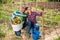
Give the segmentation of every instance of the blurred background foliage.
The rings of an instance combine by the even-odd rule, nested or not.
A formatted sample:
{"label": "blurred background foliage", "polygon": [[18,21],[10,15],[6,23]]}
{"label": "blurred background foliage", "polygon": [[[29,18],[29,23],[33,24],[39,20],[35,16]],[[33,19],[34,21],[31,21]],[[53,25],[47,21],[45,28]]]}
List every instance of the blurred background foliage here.
{"label": "blurred background foliage", "polygon": [[[17,6],[10,7],[12,6],[5,6],[5,4],[11,5],[10,4],[12,5],[13,3],[13,1],[16,2],[18,0],[4,0],[0,0],[0,36],[4,36],[3,37],[6,35],[4,31],[7,30],[7,32],[11,33],[12,33],[12,30],[11,26],[9,24],[9,20],[10,16],[14,10],[15,11],[19,9],[18,8]],[[44,24],[50,26],[55,26],[58,25],[56,26],[60,26],[60,11],[55,12],[57,11],[53,9],[50,9],[44,8],[44,12],[46,12],[46,14],[44,16]],[[39,2],[42,2],[42,0],[23,0],[23,2],[37,2],[35,1]],[[44,0],[44,2],[60,2],[60,0]],[[37,17],[36,19],[39,24],[41,25],[41,18],[43,17]],[[33,9],[38,11],[39,13],[41,10],[38,6],[37,10],[36,7],[32,7]],[[60,40],[60,38],[56,38],[58,39],[53,39],[56,40]],[[6,23],[6,24],[3,23],[7,22]],[[6,28],[6,29],[5,30],[5,28]],[[55,24],[56,24],[56,25],[55,25]],[[10,31],[11,31],[11,32],[10,32]]]}
{"label": "blurred background foliage", "polygon": [[[8,3],[12,3],[12,1],[17,1],[15,0],[0,0],[0,3],[4,3],[4,4]],[[42,0],[23,0],[23,2],[33,2],[31,1],[36,2],[36,1],[39,2],[43,2]],[[44,2],[55,2],[60,2],[60,0],[44,0]]]}

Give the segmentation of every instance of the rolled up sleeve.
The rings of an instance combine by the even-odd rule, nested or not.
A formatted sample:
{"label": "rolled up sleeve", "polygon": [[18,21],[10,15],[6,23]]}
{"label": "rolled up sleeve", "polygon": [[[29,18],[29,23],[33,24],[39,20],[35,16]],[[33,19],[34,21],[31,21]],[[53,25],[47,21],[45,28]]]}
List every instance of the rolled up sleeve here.
{"label": "rolled up sleeve", "polygon": [[42,16],[42,12],[39,13],[35,12],[35,15],[38,16]]}

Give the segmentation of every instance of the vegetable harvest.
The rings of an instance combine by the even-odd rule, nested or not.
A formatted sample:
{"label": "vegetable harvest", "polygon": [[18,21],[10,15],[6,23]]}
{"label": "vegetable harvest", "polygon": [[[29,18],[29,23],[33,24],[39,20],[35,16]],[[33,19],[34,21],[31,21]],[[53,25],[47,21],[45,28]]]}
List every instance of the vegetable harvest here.
{"label": "vegetable harvest", "polygon": [[22,17],[15,17],[12,22],[12,24],[16,25],[21,23],[22,21]]}

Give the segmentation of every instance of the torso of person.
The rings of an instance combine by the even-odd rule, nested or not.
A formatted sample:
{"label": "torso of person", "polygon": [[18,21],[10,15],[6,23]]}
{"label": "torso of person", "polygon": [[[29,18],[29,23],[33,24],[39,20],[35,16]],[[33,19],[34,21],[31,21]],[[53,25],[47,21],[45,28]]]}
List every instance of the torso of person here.
{"label": "torso of person", "polygon": [[34,23],[37,23],[36,18],[35,12],[31,12],[31,15],[28,15],[28,20]]}

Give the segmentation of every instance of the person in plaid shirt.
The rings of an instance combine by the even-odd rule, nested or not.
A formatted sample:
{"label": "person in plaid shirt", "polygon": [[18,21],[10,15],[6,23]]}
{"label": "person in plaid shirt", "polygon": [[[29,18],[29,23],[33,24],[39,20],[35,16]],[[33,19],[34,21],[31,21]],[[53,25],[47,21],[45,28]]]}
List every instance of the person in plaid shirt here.
{"label": "person in plaid shirt", "polygon": [[[36,21],[36,16],[42,16],[42,12],[38,13],[34,11],[32,11],[32,8],[31,7],[27,7],[27,13],[28,13],[28,22],[27,22],[27,26],[30,26],[27,28],[28,29],[29,28],[29,31],[28,32],[31,33],[33,40],[38,40],[38,38],[40,34],[40,32],[39,32],[39,25],[37,24],[37,21]],[[29,27],[30,27],[30,28]]]}

